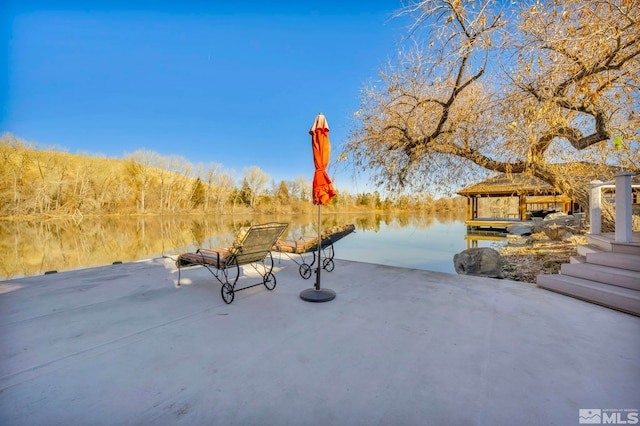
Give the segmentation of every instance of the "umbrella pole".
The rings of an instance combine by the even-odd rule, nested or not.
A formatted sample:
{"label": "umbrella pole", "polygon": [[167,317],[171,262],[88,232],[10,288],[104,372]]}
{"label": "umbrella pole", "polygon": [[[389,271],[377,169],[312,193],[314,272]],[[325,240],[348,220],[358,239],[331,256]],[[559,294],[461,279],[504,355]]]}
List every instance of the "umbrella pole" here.
{"label": "umbrella pole", "polygon": [[317,238],[318,244],[318,253],[317,257],[318,261],[318,265],[316,275],[316,282],[315,286],[316,290],[320,290],[321,272],[322,267],[321,256],[321,204],[318,204],[318,240]]}
{"label": "umbrella pole", "polygon": [[320,279],[322,266],[321,253],[321,203],[318,206],[318,238],[317,247],[318,251],[317,255],[318,263],[316,271],[316,282],[314,287],[303,290],[300,294],[300,298],[309,302],[326,302],[335,299],[336,295],[335,291],[326,288],[322,289],[320,287]]}

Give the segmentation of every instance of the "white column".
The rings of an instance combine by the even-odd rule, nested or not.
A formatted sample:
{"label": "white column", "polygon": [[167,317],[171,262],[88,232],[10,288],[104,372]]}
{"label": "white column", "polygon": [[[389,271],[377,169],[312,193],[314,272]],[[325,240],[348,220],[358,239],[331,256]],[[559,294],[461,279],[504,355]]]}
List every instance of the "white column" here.
{"label": "white column", "polygon": [[632,242],[632,193],[631,178],[635,174],[630,172],[620,172],[615,174],[615,208],[616,212],[615,221],[615,242]]}
{"label": "white column", "polygon": [[601,234],[602,224],[601,195],[601,186],[602,182],[598,180],[593,180],[595,181],[590,182],[590,187],[589,206],[590,212],[589,216],[590,224],[590,233],[593,235],[597,235]]}

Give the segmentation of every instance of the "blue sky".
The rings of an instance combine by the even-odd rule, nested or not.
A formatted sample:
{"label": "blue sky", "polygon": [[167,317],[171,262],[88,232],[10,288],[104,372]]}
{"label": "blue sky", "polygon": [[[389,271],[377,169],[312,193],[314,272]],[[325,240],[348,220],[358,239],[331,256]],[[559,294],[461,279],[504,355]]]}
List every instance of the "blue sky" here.
{"label": "blue sky", "polygon": [[[0,6],[0,53],[3,60],[0,83],[0,133],[9,132],[22,139],[46,145],[56,145],[71,153],[99,154],[117,158],[141,148],[167,155],[181,155],[193,163],[218,163],[241,178],[243,167],[258,166],[277,181],[303,176],[313,179],[309,130],[317,113],[322,111],[329,121],[333,163],[348,134],[350,122],[359,104],[359,92],[395,52],[398,42],[405,33],[403,22],[389,18],[401,5],[400,0],[376,1],[192,1],[157,2],[3,0]],[[350,168],[329,167],[337,188],[364,191],[366,179],[352,180]]]}

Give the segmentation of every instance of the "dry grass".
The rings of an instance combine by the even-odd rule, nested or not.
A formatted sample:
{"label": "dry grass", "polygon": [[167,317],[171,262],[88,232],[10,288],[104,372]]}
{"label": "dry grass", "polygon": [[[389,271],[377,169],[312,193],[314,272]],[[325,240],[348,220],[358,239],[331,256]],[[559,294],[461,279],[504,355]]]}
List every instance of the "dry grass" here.
{"label": "dry grass", "polygon": [[504,262],[503,271],[503,278],[532,283],[536,283],[537,274],[554,274],[558,273],[562,264],[569,263],[571,256],[577,255],[577,245],[586,243],[586,238],[582,235],[575,235],[567,239],[558,241],[549,239],[543,232],[532,235],[524,245],[509,245],[499,248]]}

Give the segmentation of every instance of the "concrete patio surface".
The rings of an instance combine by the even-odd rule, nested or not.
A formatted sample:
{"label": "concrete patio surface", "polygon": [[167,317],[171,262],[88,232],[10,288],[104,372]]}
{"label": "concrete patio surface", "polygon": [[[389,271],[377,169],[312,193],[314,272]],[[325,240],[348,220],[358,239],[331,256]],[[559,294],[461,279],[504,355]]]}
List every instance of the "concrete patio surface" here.
{"label": "concrete patio surface", "polygon": [[[334,272],[322,274],[322,286],[335,290],[338,298],[328,303],[308,303],[299,298],[300,291],[313,286],[313,279],[302,280],[296,264],[286,259],[276,264],[277,288],[270,292],[261,286],[238,292],[232,305],[225,305],[220,296],[220,286],[203,267],[182,270],[183,287],[176,289],[177,271],[170,258],[144,261],[0,282],[0,425],[489,425],[578,425],[580,409],[620,410],[618,420],[640,409],[640,318],[537,288],[530,284],[337,260]],[[240,283],[257,279],[249,272]]]}

